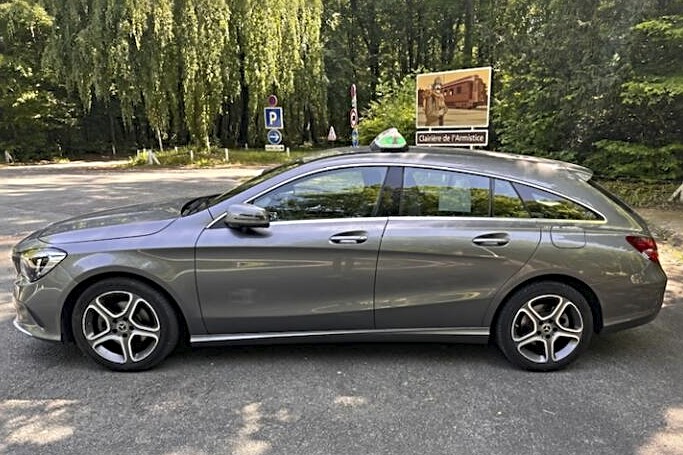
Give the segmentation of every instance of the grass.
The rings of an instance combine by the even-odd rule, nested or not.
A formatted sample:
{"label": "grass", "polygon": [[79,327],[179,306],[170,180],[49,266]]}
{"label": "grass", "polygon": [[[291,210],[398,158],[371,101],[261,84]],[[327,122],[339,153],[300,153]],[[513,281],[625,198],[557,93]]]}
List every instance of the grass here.
{"label": "grass", "polygon": [[[229,150],[226,157],[226,149],[213,148],[209,151],[203,150],[199,151],[191,148],[181,148],[154,153],[161,166],[178,166],[211,167],[225,165],[266,165],[282,163],[319,152],[317,151],[293,151],[288,154],[284,152],[272,152],[260,150]],[[135,156],[129,158],[128,166],[133,167],[147,165],[148,161],[147,153],[143,152]]]}

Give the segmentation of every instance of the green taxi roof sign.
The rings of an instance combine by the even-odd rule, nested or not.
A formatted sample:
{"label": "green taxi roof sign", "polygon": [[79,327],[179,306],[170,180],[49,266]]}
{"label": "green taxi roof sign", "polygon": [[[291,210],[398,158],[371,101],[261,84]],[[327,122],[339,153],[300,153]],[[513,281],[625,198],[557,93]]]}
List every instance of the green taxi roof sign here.
{"label": "green taxi roof sign", "polygon": [[408,150],[408,145],[405,139],[396,128],[391,128],[382,132],[376,136],[370,145],[370,149],[373,151],[400,152]]}

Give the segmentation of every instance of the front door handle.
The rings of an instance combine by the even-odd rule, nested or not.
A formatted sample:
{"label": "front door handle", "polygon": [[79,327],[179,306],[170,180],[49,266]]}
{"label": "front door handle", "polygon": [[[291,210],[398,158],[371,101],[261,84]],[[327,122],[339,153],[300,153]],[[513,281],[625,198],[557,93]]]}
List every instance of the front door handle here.
{"label": "front door handle", "polygon": [[352,232],[350,233],[345,233],[334,235],[329,238],[330,242],[337,244],[360,244],[365,242],[368,238],[367,233],[361,232]]}
{"label": "front door handle", "polygon": [[489,246],[503,246],[507,245],[510,241],[509,236],[505,233],[496,233],[492,234],[488,234],[476,237],[472,241],[475,245],[488,247]]}

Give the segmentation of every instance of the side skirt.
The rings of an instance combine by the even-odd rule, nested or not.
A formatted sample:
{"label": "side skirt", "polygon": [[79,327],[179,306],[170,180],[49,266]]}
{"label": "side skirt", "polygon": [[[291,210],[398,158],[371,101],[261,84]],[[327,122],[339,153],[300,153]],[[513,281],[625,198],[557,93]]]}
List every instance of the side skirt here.
{"label": "side skirt", "polygon": [[264,344],[287,343],[326,343],[349,342],[432,342],[484,344],[488,342],[490,334],[489,328],[422,328],[418,329],[392,329],[358,330],[310,331],[242,333],[229,334],[194,335],[190,337],[190,343],[194,345],[207,344]]}

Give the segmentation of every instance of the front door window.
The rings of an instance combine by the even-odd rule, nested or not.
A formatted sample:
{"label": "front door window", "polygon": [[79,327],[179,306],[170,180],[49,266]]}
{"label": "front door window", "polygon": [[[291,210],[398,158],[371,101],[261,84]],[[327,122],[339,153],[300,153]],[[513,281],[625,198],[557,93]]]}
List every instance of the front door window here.
{"label": "front door window", "polygon": [[330,170],[301,178],[281,186],[254,200],[253,204],[268,210],[272,221],[283,221],[340,218],[374,217],[378,212],[381,190],[387,171],[387,167],[360,167]]}

